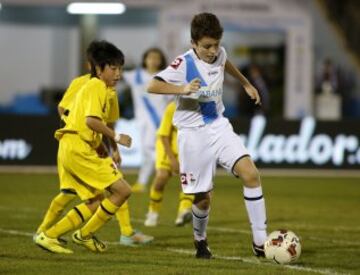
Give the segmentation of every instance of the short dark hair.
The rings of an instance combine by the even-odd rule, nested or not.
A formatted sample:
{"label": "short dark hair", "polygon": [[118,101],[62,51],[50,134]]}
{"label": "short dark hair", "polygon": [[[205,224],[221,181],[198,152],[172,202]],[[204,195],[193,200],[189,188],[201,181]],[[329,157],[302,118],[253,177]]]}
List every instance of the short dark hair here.
{"label": "short dark hair", "polygon": [[161,60],[160,65],[158,69],[160,70],[164,70],[166,68],[167,64],[166,58],[165,55],[161,49],[155,47],[147,49],[143,54],[142,59],[142,65],[141,63],[142,68],[146,68],[146,65],[145,61],[147,57],[150,53],[158,53],[160,56]]}
{"label": "short dark hair", "polygon": [[103,70],[106,65],[115,65],[124,66],[124,56],[121,50],[111,43],[104,40],[100,41],[95,41],[91,42],[86,52],[89,61],[91,66],[91,77],[97,77],[96,70],[96,66],[99,66]]}
{"label": "short dark hair", "polygon": [[194,43],[195,43],[201,39],[206,36],[209,37],[220,40],[222,37],[223,32],[223,28],[220,23],[220,22],[216,16],[216,15],[209,13],[201,13],[194,16],[191,22],[191,38]]}

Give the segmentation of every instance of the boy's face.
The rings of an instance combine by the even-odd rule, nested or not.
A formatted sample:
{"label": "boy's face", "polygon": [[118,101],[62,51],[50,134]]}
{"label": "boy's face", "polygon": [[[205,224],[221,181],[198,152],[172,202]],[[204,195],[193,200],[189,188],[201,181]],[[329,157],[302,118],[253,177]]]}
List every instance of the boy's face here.
{"label": "boy's face", "polygon": [[199,58],[205,62],[210,64],[214,62],[217,56],[219,50],[220,40],[205,36],[206,37],[203,37],[197,41],[196,42],[192,41],[192,46],[196,52]]}
{"label": "boy's face", "polygon": [[114,87],[120,79],[123,71],[122,66],[118,65],[109,65],[107,64],[102,71],[100,67],[97,66],[96,69],[98,78],[105,82],[105,84],[109,87]]}

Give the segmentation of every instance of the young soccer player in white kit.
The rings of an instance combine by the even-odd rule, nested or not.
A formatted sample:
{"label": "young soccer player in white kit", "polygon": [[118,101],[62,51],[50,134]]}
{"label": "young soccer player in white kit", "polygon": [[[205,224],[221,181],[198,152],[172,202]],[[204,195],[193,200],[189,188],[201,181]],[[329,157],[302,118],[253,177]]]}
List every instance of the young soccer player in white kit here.
{"label": "young soccer player in white kit", "polygon": [[194,242],[196,250],[196,257],[208,259],[212,257],[207,241],[206,229],[209,217],[211,194],[217,164],[219,164],[243,180],[244,198],[253,236],[253,250],[256,256],[264,256],[263,245],[267,236],[266,229],[266,211],[259,174],[247,150],[234,132],[230,122],[223,116],[224,106],[222,100],[224,73],[228,73],[239,80],[248,95],[254,100],[256,104],[260,104],[260,98],[258,92],[228,59],[224,48],[220,46],[223,29],[217,17],[209,13],[202,13],[195,16],[191,23],[191,37],[192,49],[177,57],[170,66],[155,76],[148,86],[148,91],[152,93],[177,95],[176,100],[177,106],[173,121],[178,130],[178,138],[181,182],[184,194],[195,194],[195,199],[192,207],[193,217]]}
{"label": "young soccer player in white kit", "polygon": [[155,165],[155,154],[156,132],[159,126],[165,108],[172,98],[165,96],[155,96],[147,93],[146,88],[148,84],[155,74],[166,68],[166,60],[162,51],[157,48],[149,48],[143,55],[141,68],[126,72],[123,75],[125,80],[131,87],[136,120],[138,123],[142,140],[141,148],[142,154],[142,162],[137,181],[132,187],[132,192],[143,192],[150,178],[154,171]]}

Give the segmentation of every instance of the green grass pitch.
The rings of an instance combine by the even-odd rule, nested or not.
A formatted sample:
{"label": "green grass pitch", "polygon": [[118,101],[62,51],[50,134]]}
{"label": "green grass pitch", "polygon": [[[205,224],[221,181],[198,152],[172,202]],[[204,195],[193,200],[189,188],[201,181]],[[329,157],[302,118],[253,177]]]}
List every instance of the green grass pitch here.
{"label": "green grass pitch", "polygon": [[[95,254],[76,246],[70,242],[69,246],[74,249],[74,255],[57,255],[46,252],[34,245],[31,237],[51,199],[58,192],[57,176],[48,174],[0,174],[0,274],[173,274],[360,274],[360,178],[263,177],[263,185],[267,208],[269,232],[282,228],[290,229],[300,236],[303,248],[303,252],[299,261],[295,265],[283,267],[252,256],[250,230],[244,207],[241,183],[231,176],[220,176],[215,179],[215,189],[208,231],[209,244],[216,259],[208,261],[195,259],[193,255],[192,232],[191,227],[179,228],[174,227],[178,198],[179,185],[175,177],[167,187],[160,217],[160,225],[155,228],[145,228],[142,223],[146,213],[148,200],[147,194],[133,194],[130,200],[130,209],[134,227],[148,234],[155,236],[155,242],[145,247],[131,248],[118,245],[119,231],[116,220],[112,220],[99,232],[98,236],[109,243],[109,249],[103,254]],[[135,180],[135,176],[128,176],[129,183]]]}

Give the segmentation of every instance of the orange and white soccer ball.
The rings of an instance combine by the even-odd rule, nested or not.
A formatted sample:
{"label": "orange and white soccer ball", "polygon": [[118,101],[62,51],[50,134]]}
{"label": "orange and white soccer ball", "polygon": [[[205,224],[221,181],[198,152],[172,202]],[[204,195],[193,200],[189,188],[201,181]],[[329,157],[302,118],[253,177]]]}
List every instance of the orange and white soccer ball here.
{"label": "orange and white soccer ball", "polygon": [[298,237],[294,232],[286,230],[278,230],[271,233],[268,237],[264,245],[264,249],[266,258],[271,260],[279,264],[287,264],[295,262],[300,257],[301,253],[301,245],[300,241]]}

